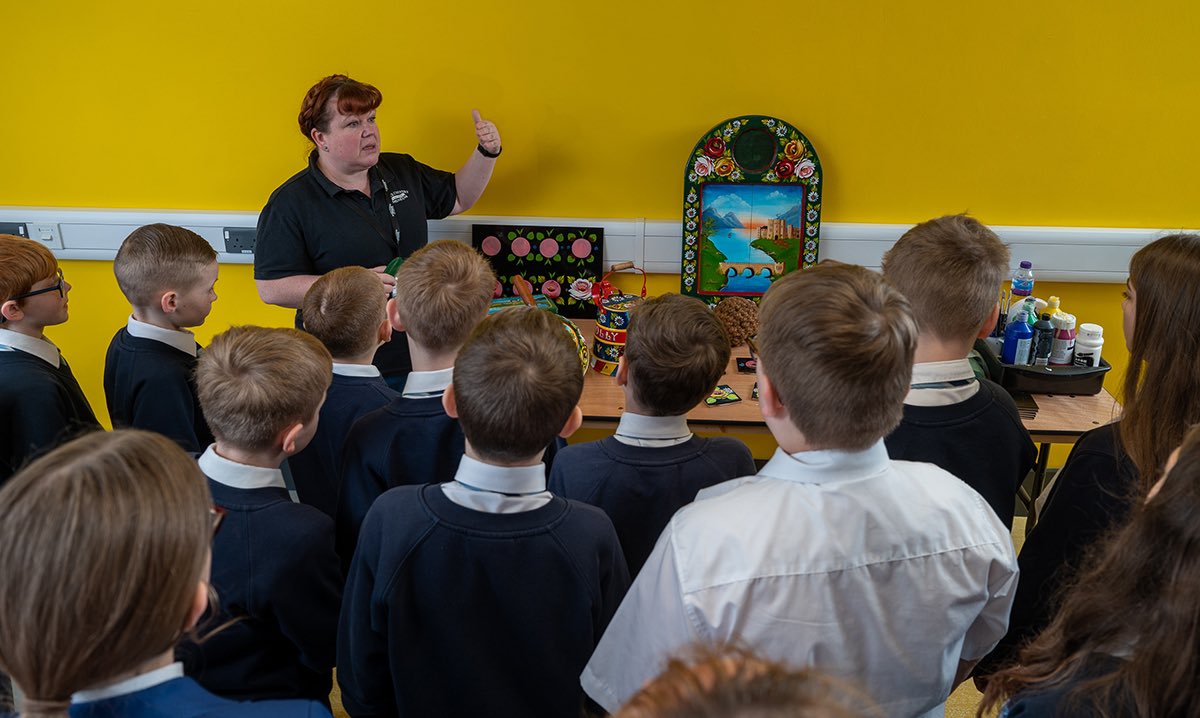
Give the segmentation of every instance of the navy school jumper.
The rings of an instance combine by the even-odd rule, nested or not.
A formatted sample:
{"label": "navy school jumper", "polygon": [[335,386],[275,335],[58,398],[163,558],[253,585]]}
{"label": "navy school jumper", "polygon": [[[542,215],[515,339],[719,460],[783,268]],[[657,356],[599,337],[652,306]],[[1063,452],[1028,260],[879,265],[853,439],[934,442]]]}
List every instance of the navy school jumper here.
{"label": "navy school jumper", "polygon": [[34,355],[18,350],[0,352],[0,486],[27,462],[80,434],[102,428],[65,359],[60,356],[60,366],[56,368]]}
{"label": "navy school jumper", "polygon": [[751,453],[743,442],[729,437],[707,438],[694,436],[684,443],[664,447],[642,447],[623,444],[612,437],[567,447],[559,453],[550,474],[548,490],[558,495],[590,504],[603,510],[613,522],[632,576],[636,576],[651,552],[660,534],[676,511],[694,500],[700,490],[727,480],[755,474],[756,470]]}
{"label": "navy school jumper", "polygon": [[212,693],[239,700],[307,698],[328,704],[335,654],[336,629],[341,597],[341,575],[333,544],[333,524],[329,518],[312,507],[293,503],[285,489],[276,487],[249,489],[234,488],[208,479],[214,503],[227,511],[212,546],[212,584],[218,595],[221,610],[214,616],[201,620],[201,630],[238,620],[199,646],[184,642],[178,652],[189,674]]}
{"label": "navy school jumper", "polygon": [[902,422],[884,441],[891,459],[932,463],[954,475],[977,491],[988,503],[1007,528],[1012,528],[1017,492],[1020,485],[1034,465],[1038,452],[1022,422],[1013,399],[1002,387],[986,379],[979,379],[980,389],[965,401],[945,406],[924,406],[904,405]]}
{"label": "navy school jumper", "polygon": [[[327,718],[331,715],[327,708],[317,703],[301,700],[289,700],[241,703],[221,698],[205,690],[189,677],[173,679],[139,691],[91,702],[72,704],[69,709],[70,718]],[[16,714],[4,713],[2,718],[17,718]]]}
{"label": "navy school jumper", "polygon": [[399,398],[399,394],[388,386],[381,376],[368,377],[346,376],[335,373],[319,415],[317,431],[307,447],[287,460],[299,500],[322,511],[332,519],[336,517],[340,478],[342,449],[352,425],[362,416]]}
{"label": "navy school jumper", "polygon": [[107,407],[114,426],[133,428],[157,432],[176,442],[186,451],[194,453],[202,452],[214,439],[202,414],[195,383],[195,372],[198,358],[154,339],[134,337],[123,326],[113,338],[105,355],[104,384]]}
{"label": "navy school jumper", "polygon": [[579,715],[584,697],[578,677],[631,582],[612,523],[596,508],[554,496],[546,506],[520,513],[491,514],[456,505],[437,484],[390,489],[374,503],[363,524],[361,539],[349,574],[339,628],[338,673],[343,703],[352,716],[518,717]]}
{"label": "navy school jumper", "polygon": [[[453,480],[464,452],[464,438],[459,422],[445,413],[441,396],[424,398],[397,398],[385,406],[363,416],[351,429],[343,446],[341,480],[336,521],[337,549],[344,570],[348,570],[358,539],[360,527],[373,502],[386,491],[394,487],[448,482]],[[542,463],[550,467],[562,443],[558,438],[546,450]]]}

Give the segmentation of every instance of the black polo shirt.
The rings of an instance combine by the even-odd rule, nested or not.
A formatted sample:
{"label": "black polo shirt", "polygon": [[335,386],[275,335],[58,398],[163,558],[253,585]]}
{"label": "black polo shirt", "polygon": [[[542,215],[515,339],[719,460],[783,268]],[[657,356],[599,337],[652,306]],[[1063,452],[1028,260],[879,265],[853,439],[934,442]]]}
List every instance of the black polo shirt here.
{"label": "black polo shirt", "polygon": [[[345,190],[328,179],[318,168],[316,149],[309,156],[309,165],[274,191],[260,214],[257,228],[254,278],[268,281],[298,275],[322,275],[339,267],[356,265],[370,268],[385,265],[398,256],[407,256],[428,242],[427,220],[444,218],[452,212],[456,199],[454,174],[426,166],[406,154],[384,153],[370,173],[370,198],[357,190]],[[378,352],[375,363],[388,376],[407,372],[410,368],[405,337],[397,332],[392,341]],[[395,211],[395,224],[389,212],[389,204]]]}

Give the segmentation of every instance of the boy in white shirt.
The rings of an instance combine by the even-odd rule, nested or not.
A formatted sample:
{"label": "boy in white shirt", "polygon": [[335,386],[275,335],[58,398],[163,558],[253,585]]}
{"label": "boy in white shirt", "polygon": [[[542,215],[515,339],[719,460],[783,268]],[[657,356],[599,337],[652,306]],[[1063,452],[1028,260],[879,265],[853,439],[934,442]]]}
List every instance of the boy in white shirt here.
{"label": "boy in white shirt", "polygon": [[741,643],[771,659],[820,669],[861,683],[889,716],[937,716],[952,689],[1004,633],[1016,580],[1016,560],[1008,532],[980,496],[953,476],[930,464],[889,461],[882,439],[900,420],[918,334],[907,301],[874,273],[856,265],[825,264],[786,276],[774,283],[762,301],[758,372],[761,411],[780,448],[758,474],[710,488],[673,517],[581,676],[585,692],[611,712],[664,667],[668,655],[691,643]]}

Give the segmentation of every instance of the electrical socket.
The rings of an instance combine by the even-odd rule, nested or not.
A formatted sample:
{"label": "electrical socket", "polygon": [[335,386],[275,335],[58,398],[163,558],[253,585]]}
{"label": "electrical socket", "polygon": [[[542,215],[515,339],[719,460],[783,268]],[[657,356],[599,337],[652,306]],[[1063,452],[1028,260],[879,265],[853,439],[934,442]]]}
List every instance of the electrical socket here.
{"label": "electrical socket", "polygon": [[30,238],[41,242],[51,249],[63,249],[63,245],[59,225],[56,223],[32,223],[29,225],[30,233]]}

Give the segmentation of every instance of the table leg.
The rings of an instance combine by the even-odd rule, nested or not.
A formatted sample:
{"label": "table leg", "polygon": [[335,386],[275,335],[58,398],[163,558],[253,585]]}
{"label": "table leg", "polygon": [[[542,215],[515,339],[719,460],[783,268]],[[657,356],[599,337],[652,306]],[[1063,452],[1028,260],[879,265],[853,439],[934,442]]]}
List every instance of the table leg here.
{"label": "table leg", "polygon": [[1034,470],[1032,489],[1028,498],[1021,497],[1026,503],[1028,514],[1025,531],[1027,538],[1037,521],[1037,513],[1036,502],[1044,488],[1046,473],[1052,444],[1042,443],[1039,448]]}

